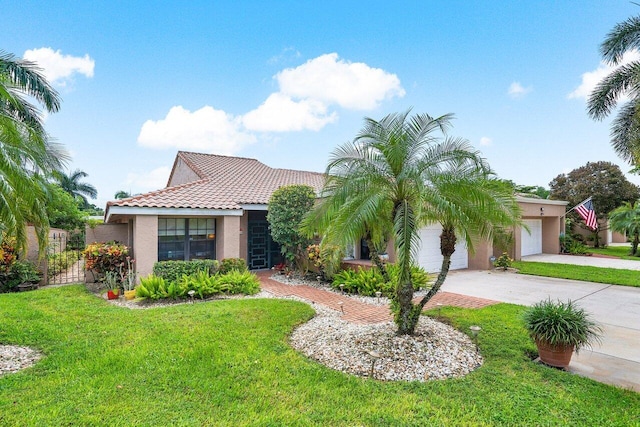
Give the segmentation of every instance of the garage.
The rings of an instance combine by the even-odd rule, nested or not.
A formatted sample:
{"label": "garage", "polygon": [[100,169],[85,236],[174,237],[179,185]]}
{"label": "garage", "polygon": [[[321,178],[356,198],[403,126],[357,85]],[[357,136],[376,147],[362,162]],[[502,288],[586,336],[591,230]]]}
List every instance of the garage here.
{"label": "garage", "polygon": [[[433,273],[439,272],[441,268],[443,258],[440,248],[440,235],[442,231],[442,227],[438,224],[434,224],[423,228],[419,231],[420,243],[417,259],[417,263],[428,272]],[[450,270],[463,269],[468,268],[468,252],[464,241],[458,241],[455,248],[455,251],[451,258]]]}
{"label": "garage", "polygon": [[521,256],[533,255],[542,253],[542,219],[524,219],[523,222],[529,230],[528,232],[524,227],[521,230]]}

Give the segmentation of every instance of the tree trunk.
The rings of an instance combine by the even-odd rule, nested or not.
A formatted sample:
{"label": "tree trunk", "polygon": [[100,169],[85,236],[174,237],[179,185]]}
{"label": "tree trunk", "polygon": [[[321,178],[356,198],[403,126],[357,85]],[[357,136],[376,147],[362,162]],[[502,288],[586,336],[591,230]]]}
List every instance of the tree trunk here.
{"label": "tree trunk", "polygon": [[600,247],[599,240],[599,228],[595,228],[597,229],[594,232],[594,248],[598,248]]}
{"label": "tree trunk", "polygon": [[636,256],[638,250],[638,246],[640,242],[640,236],[638,232],[636,232],[635,234],[634,232],[634,237],[632,243],[632,249],[631,254],[632,256]]}
{"label": "tree trunk", "polygon": [[450,227],[445,227],[440,237],[441,241],[441,252],[443,256],[442,266],[435,283],[419,303],[420,309],[421,311],[426,304],[439,290],[443,284],[450,268],[451,261],[451,257],[455,250],[456,238],[454,229]]}
{"label": "tree trunk", "polygon": [[[412,302],[414,290],[410,280],[398,285],[397,294],[397,298],[399,309],[395,319],[398,326],[397,335],[413,335],[417,321],[415,313],[417,307]],[[418,308],[418,317],[421,311]]]}
{"label": "tree trunk", "polygon": [[366,240],[369,248],[370,254],[370,259],[378,269],[386,282],[390,282],[390,278],[384,264],[380,258],[380,256],[371,239],[367,237]]}

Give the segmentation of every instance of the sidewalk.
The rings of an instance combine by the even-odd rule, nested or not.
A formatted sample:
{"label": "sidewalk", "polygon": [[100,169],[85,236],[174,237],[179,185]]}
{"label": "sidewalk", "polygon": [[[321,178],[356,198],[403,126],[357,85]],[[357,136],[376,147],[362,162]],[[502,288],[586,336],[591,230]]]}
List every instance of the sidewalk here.
{"label": "sidewalk", "polygon": [[[334,310],[343,312],[342,319],[351,322],[361,324],[368,324],[392,321],[389,305],[374,305],[365,303],[350,297],[346,294],[343,295],[305,285],[289,285],[270,279],[271,271],[258,272],[263,290],[280,297],[291,296],[302,298],[314,304],[320,304]],[[439,302],[444,306],[454,306],[466,308],[479,308],[498,303],[498,301],[440,291],[426,304],[425,309],[435,308]]]}

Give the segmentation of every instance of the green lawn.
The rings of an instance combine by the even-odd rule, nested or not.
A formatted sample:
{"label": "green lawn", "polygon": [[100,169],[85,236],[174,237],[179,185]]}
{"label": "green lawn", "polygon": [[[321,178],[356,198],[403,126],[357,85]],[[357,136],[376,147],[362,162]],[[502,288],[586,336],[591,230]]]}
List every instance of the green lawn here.
{"label": "green lawn", "polygon": [[109,305],[86,292],[81,285],[25,293],[0,295],[0,343],[27,345],[40,349],[47,356],[33,367],[19,373],[0,377],[0,425],[195,425],[317,425],[321,426],[362,425],[531,425],[622,426],[637,425],[640,419],[640,394],[616,388],[530,362],[533,347],[519,323],[522,306],[502,304],[479,310],[444,308],[441,314],[465,332],[472,323],[482,326],[479,342],[486,364],[463,379],[417,383],[386,383],[349,376],[326,368],[302,356],[290,348],[286,339],[293,327],[314,315],[310,306],[292,301],[260,299],[232,300],[141,310],[130,310]]}
{"label": "green lawn", "polygon": [[524,274],[548,277],[560,278],[626,286],[640,287],[640,271],[575,265],[554,263],[514,261],[512,266],[518,269],[520,274]]}
{"label": "green lawn", "polygon": [[640,257],[636,256],[630,256],[629,254],[631,250],[631,246],[630,244],[627,246],[609,246],[605,248],[589,248],[589,252],[596,254],[614,256],[622,259],[640,261]]}

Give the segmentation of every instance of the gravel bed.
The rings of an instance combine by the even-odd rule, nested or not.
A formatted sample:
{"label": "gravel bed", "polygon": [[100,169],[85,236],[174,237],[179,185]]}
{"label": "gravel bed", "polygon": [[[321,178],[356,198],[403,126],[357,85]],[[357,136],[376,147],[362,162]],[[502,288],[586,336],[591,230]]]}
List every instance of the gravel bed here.
{"label": "gravel bed", "polygon": [[28,347],[8,345],[0,345],[0,376],[5,374],[18,372],[19,370],[24,369],[33,365],[43,356],[40,353]]}
{"label": "gravel bed", "polygon": [[[290,338],[291,346],[307,356],[332,369],[362,377],[370,377],[373,362],[373,378],[386,381],[424,381],[451,378],[464,376],[482,365],[483,361],[474,344],[468,336],[450,326],[422,315],[413,336],[396,336],[397,326],[392,322],[365,325],[348,322],[340,319],[340,313],[320,305],[315,304],[317,315],[308,322],[295,329]],[[275,274],[272,279],[288,285],[307,285],[338,293],[322,282],[316,281],[307,281],[300,277]],[[388,304],[387,298],[361,297],[348,295],[352,298],[371,304]]]}

